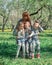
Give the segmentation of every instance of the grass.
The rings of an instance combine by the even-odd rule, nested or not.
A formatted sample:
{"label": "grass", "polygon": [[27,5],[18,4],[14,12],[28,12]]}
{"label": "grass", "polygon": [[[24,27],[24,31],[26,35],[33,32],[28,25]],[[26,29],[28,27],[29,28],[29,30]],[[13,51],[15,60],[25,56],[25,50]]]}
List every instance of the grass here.
{"label": "grass", "polygon": [[41,58],[39,59],[36,58],[32,59],[23,59],[19,57],[20,58],[15,58],[17,49],[17,46],[15,38],[12,34],[12,32],[2,32],[4,33],[0,32],[0,65],[52,65],[52,34],[49,35],[44,33],[42,36],[42,34],[40,35],[41,49]]}

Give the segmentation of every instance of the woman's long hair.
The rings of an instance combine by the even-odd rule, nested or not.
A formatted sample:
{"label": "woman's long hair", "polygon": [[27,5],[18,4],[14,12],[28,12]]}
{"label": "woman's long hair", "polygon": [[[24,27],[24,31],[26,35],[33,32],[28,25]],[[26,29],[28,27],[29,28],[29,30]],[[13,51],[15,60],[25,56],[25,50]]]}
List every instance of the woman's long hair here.
{"label": "woman's long hair", "polygon": [[25,22],[28,21],[31,23],[30,16],[28,12],[26,11],[27,12],[23,12],[22,16],[24,21],[24,17],[27,16],[27,20],[26,18]]}

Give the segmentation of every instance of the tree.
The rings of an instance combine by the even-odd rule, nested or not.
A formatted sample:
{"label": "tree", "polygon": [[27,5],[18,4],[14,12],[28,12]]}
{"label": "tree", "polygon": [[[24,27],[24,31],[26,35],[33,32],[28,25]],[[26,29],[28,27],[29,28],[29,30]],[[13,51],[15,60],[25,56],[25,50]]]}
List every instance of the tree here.
{"label": "tree", "polygon": [[[13,10],[16,10],[17,12],[17,19],[18,21],[20,17],[21,19],[21,16],[24,11],[28,11],[30,13],[31,19],[35,20],[36,19],[40,20],[40,24],[47,29],[50,23],[51,26],[50,22],[52,18],[51,19],[52,15],[51,9],[52,7],[52,2],[51,4],[52,0],[3,0],[5,1],[1,0],[0,1],[0,14],[3,18],[3,22],[2,31],[4,31],[5,26],[7,22],[10,17],[9,15],[12,13],[9,13]],[[16,19],[15,16],[14,18]],[[11,17],[13,17],[12,15]],[[17,21],[16,20],[16,22],[17,22]],[[8,23],[9,23],[9,22],[8,21]],[[47,27],[46,28],[46,26],[47,26]]]}
{"label": "tree", "polygon": [[5,1],[1,0],[0,1],[0,14],[3,18],[3,23],[2,28],[2,32],[4,32],[4,29],[7,22],[9,18],[10,13],[13,8],[12,3],[13,5],[13,1],[11,0],[7,1],[9,0],[3,0]]}

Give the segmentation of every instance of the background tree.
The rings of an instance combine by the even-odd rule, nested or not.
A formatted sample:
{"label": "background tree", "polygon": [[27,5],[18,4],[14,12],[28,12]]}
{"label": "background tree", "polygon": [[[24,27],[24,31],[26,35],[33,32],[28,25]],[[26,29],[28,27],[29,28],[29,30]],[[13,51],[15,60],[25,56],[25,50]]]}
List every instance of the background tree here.
{"label": "background tree", "polygon": [[[2,18],[3,20],[2,20],[3,22],[2,22],[2,31],[4,31],[5,25],[7,27],[8,24],[9,24],[9,27],[11,27],[13,25],[13,23],[15,23],[15,26],[18,20],[21,18],[21,16],[24,11],[28,11],[30,14],[32,20],[35,20],[38,19],[39,20],[41,25],[42,25],[42,27],[44,27],[44,29],[51,29],[52,28],[52,12],[51,9],[52,9],[52,0],[4,0],[4,1],[3,0],[0,0],[0,16],[2,16]],[[11,16],[11,13],[14,14]],[[11,12],[14,11],[13,13]],[[17,12],[15,13],[15,11]],[[0,24],[1,25],[1,23]],[[7,23],[9,23],[7,24]],[[11,21],[11,22],[10,22]],[[11,24],[10,24],[11,23]]]}

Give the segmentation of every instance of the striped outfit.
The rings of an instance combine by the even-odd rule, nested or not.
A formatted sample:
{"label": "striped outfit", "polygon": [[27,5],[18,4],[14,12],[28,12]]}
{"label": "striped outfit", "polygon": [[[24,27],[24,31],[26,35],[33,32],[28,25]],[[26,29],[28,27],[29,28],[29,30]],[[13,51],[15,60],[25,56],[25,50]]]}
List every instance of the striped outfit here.
{"label": "striped outfit", "polygon": [[30,36],[32,32],[31,26],[29,29],[26,29],[25,36],[26,40],[27,38],[26,42],[26,46],[25,44],[26,48],[26,52],[27,56],[31,57],[32,51],[32,38],[29,38],[29,34]]}
{"label": "striped outfit", "polygon": [[34,33],[32,37],[33,42],[32,47],[33,45],[32,50],[34,55],[35,51],[35,48],[38,55],[39,53],[40,55],[40,42],[38,36],[39,32],[40,31],[38,30],[43,31],[43,28],[41,26],[37,29],[33,28]]}

